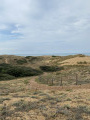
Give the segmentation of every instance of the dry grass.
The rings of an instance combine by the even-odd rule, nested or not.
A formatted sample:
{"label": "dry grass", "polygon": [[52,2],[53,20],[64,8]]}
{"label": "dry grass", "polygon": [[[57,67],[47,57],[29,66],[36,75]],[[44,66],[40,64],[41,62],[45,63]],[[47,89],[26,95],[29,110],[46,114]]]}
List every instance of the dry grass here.
{"label": "dry grass", "polygon": [[[17,65],[24,66],[28,67],[39,68],[39,66],[46,65],[72,65],[76,64],[76,63],[81,61],[85,61],[89,63],[90,63],[90,58],[88,55],[87,57],[83,55],[76,55],[62,56],[40,56],[36,57],[38,56],[32,57],[33,56],[26,57],[22,56],[8,55],[0,55],[0,64],[3,63],[5,63],[13,65]],[[18,64],[21,62],[23,64]]]}
{"label": "dry grass", "polygon": [[[60,62],[62,65],[78,65],[78,63],[80,63],[80,62],[83,63],[83,65],[90,65],[90,56],[87,56],[87,57],[75,57],[75,58],[71,58],[67,60],[64,60],[64,61]],[[87,64],[84,64],[85,61]],[[81,65],[82,65],[82,64]]]}
{"label": "dry grass", "polygon": [[[90,118],[90,84],[80,87],[81,86],[63,87],[58,87],[43,85],[39,84],[34,81],[36,77],[30,77],[32,78],[27,77],[27,78],[18,79],[10,81],[4,81],[0,82],[0,120],[42,120],[78,120],[82,119],[85,120],[89,120]],[[24,82],[27,81],[29,82]]]}
{"label": "dry grass", "polygon": [[[0,81],[0,120],[90,120],[90,83],[86,83],[81,85],[72,85],[72,84],[68,86],[67,85],[61,86],[49,86],[45,84],[40,84],[35,81],[36,77],[25,77],[27,78],[13,79],[15,80],[5,81]],[[20,60],[25,58],[28,62],[22,65],[25,66],[30,66],[35,68],[40,66],[41,65],[62,65],[60,64],[66,65],[70,65],[68,66],[65,66],[65,70],[58,72],[55,73],[56,76],[61,75],[66,76],[64,75],[69,75],[73,74],[78,73],[79,76],[82,76],[82,80],[86,79],[90,81],[90,75],[89,77],[90,72],[90,68],[88,67],[77,65],[80,67],[75,66],[69,66],[78,64],[76,63],[82,61],[87,61],[89,64],[90,57],[84,57],[86,56],[81,57],[73,56],[64,57],[56,56],[42,56],[37,58],[33,58],[33,60],[31,63],[31,59],[28,59],[24,57],[8,56],[0,56],[0,63],[4,62],[9,63],[16,65],[15,59],[16,59]],[[48,73],[45,73],[46,76],[48,76]]]}

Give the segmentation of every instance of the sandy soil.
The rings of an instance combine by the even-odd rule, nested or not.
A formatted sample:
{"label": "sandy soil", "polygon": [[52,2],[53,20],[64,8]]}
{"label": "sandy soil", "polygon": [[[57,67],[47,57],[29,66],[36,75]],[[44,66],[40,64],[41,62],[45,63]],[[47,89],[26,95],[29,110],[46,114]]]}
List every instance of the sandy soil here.
{"label": "sandy soil", "polygon": [[80,62],[87,62],[87,65],[90,64],[90,57],[89,56],[87,57],[77,57],[65,60],[63,62],[59,62],[63,64],[61,65],[77,65],[79,61]]}

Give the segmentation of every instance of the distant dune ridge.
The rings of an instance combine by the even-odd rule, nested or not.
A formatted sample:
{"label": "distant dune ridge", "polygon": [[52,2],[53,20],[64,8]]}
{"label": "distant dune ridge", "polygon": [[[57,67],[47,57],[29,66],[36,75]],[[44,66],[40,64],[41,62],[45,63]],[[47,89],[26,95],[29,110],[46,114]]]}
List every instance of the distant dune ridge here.
{"label": "distant dune ridge", "polygon": [[0,55],[0,64],[3,63],[15,65],[26,66],[35,67],[33,68],[37,67],[36,68],[40,66],[41,65],[57,65],[55,64],[62,65],[80,65],[80,63],[84,65],[89,65],[90,63],[90,56],[87,56],[80,54],[76,55],[62,56],[25,56],[27,57],[22,56],[8,55]]}

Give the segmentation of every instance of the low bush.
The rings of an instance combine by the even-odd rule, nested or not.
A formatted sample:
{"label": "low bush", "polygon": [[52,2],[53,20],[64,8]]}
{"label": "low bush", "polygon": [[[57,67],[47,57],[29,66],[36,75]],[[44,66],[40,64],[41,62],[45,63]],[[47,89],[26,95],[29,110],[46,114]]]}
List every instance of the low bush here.
{"label": "low bush", "polygon": [[11,75],[7,74],[0,74],[0,81],[4,80],[8,80],[15,79],[15,77]]}
{"label": "low bush", "polygon": [[52,57],[56,57],[58,56],[52,55]]}
{"label": "low bush", "polygon": [[24,80],[24,84],[28,85],[27,84],[30,82],[28,80]]}
{"label": "low bush", "polygon": [[17,101],[19,102],[13,104],[13,106],[17,107],[14,109],[17,111],[25,112],[23,111],[28,112],[31,110],[34,110],[38,108],[38,103],[36,102],[26,102],[22,100],[21,101]]}
{"label": "low bush", "polygon": [[32,56],[27,56],[24,58],[28,59],[32,58]]}
{"label": "low bush", "polygon": [[38,59],[38,57],[30,56],[26,56],[26,59],[29,59],[29,61],[33,61]]}
{"label": "low bush", "polygon": [[87,62],[85,60],[84,62],[80,61],[81,62],[77,62],[77,64],[87,64]]}
{"label": "low bush", "polygon": [[16,77],[22,77],[29,76],[33,76],[42,74],[42,71],[30,68],[26,67],[14,67],[9,69],[8,69],[7,73],[10,75],[12,75]]}
{"label": "low bush", "polygon": [[25,59],[21,59],[16,61],[17,63],[18,64],[22,64],[20,65],[27,63],[27,60]]}
{"label": "low bush", "polygon": [[13,79],[19,77],[32,76],[39,75],[43,73],[41,70],[34,69],[29,67],[24,67],[16,66],[12,66],[8,64],[0,64],[0,80],[4,80]]}
{"label": "low bush", "polygon": [[63,67],[53,66],[40,66],[40,69],[46,72],[54,72],[59,71],[65,69]]}

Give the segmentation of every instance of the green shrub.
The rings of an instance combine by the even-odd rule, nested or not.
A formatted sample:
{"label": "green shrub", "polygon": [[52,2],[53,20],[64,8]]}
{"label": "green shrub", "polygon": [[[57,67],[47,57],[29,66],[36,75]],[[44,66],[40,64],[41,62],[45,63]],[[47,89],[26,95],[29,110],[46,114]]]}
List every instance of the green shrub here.
{"label": "green shrub", "polygon": [[59,71],[65,69],[63,67],[53,66],[40,66],[40,69],[46,72],[52,72]]}
{"label": "green shrub", "polygon": [[20,59],[22,60],[17,60],[17,64],[22,64],[20,65],[27,63],[27,60],[25,59]]}
{"label": "green shrub", "polygon": [[17,112],[18,111],[25,112],[23,111],[28,112],[31,110],[34,110],[38,108],[38,103],[36,102],[26,102],[22,100],[21,101],[17,101],[19,102],[13,104],[13,106],[17,107],[15,108]]}
{"label": "green shrub", "polygon": [[0,74],[2,72],[2,68],[0,66]]}
{"label": "green shrub", "polygon": [[12,67],[14,68],[10,68],[7,70],[7,74],[17,77],[21,77],[23,73],[23,69],[19,67]]}
{"label": "green shrub", "polygon": [[11,75],[7,74],[0,74],[0,81],[3,80],[8,80],[15,79],[15,77]]}
{"label": "green shrub", "polygon": [[31,56],[27,56],[25,57],[31,61],[36,60],[39,58],[37,57]]}
{"label": "green shrub", "polygon": [[0,64],[0,69],[5,69],[5,70],[11,67],[11,65],[9,64],[4,63]]}
{"label": "green shrub", "polygon": [[0,80],[4,80],[7,79],[5,80],[16,78],[14,77],[19,77],[32,76],[39,75],[43,73],[41,70],[37,70],[29,67],[24,67],[16,66],[12,66],[8,64],[0,64]]}
{"label": "green shrub", "polygon": [[52,57],[56,57],[58,56],[52,55]]}
{"label": "green shrub", "polygon": [[28,59],[28,61],[32,63],[38,61],[42,60],[42,58],[38,57],[30,56],[26,56],[26,59]]}
{"label": "green shrub", "polygon": [[24,58],[28,59],[32,58],[32,56],[27,56]]}
{"label": "green shrub", "polygon": [[85,60],[84,62],[80,61],[81,62],[77,62],[77,64],[87,64],[87,62]]}
{"label": "green shrub", "polygon": [[3,59],[3,57],[0,57],[0,59]]}
{"label": "green shrub", "polygon": [[4,64],[0,64],[0,73],[2,73],[6,74],[6,72],[9,68],[13,68],[12,67],[10,64],[2,63]]}
{"label": "green shrub", "polygon": [[30,68],[26,67],[15,67],[8,69],[7,73],[16,77],[22,77],[29,76],[33,76],[37,75],[42,74],[42,71]]}
{"label": "green shrub", "polygon": [[24,80],[24,84],[28,85],[27,84],[30,82],[28,80]]}

